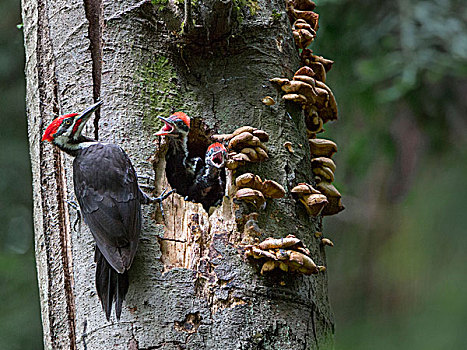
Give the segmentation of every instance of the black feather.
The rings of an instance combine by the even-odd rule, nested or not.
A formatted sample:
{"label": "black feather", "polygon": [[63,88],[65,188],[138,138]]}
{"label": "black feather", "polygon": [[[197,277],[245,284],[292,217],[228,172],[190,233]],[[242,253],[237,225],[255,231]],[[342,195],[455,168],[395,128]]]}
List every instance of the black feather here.
{"label": "black feather", "polygon": [[128,271],[121,274],[113,269],[102,254],[96,245],[95,257],[96,265],[96,289],[107,319],[109,322],[111,314],[113,301],[115,301],[116,316],[119,321],[122,311],[122,304],[128,290],[129,286]]}
{"label": "black feather", "polygon": [[82,150],[77,154],[73,164],[74,186],[75,194],[80,205],[84,220],[89,227],[96,242],[96,285],[98,294],[108,320],[111,314],[112,304],[115,300],[117,320],[119,319],[122,309],[122,304],[129,287],[127,271],[131,265],[137,249],[141,227],[141,202],[144,197],[138,185],[136,173],[129,158],[119,146],[110,144],[102,144],[98,143]]}

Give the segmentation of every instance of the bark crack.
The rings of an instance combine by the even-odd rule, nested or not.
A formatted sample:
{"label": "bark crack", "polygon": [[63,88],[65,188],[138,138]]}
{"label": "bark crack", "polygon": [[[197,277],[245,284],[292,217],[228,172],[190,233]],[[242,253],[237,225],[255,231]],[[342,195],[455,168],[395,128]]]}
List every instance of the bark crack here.
{"label": "bark crack", "polygon": [[[68,229],[68,212],[65,204],[67,192],[61,153],[55,148],[52,155],[54,174],[53,181],[49,189],[56,191],[58,222],[59,250],[57,256],[50,253],[56,250],[50,234],[46,234],[50,229],[50,219],[47,211],[43,212],[43,234],[45,235],[46,251],[47,258],[52,260],[56,257],[60,259],[63,269],[63,282],[67,328],[69,345],[72,350],[76,349],[75,312],[73,289],[71,246],[71,238]],[[46,1],[38,1],[37,6],[38,11],[37,34],[37,67],[38,81],[43,83],[39,85],[39,109],[41,115],[51,114],[46,106],[52,106],[53,114],[58,114],[59,110],[58,93],[58,86],[52,52],[52,46],[50,40],[49,24]],[[59,277],[51,264],[48,264],[48,296],[51,345],[58,346],[61,342],[59,338],[59,331],[54,327],[61,327],[60,320],[55,318],[56,313],[55,309],[57,301],[55,294],[57,287],[57,282],[53,277]],[[49,203],[47,196],[42,196],[42,208],[50,208],[53,203]],[[42,143],[39,147],[39,157],[45,160]],[[47,174],[41,173],[40,177],[45,181]]]}
{"label": "bark crack", "polygon": [[[103,13],[102,0],[84,0],[84,5],[86,16],[89,23],[88,30],[88,34],[90,42],[90,47],[92,63],[93,96],[94,103],[95,102],[99,101],[101,90],[102,68],[102,43],[103,21]],[[94,126],[94,136],[97,141],[99,128],[98,125],[100,117],[100,109],[97,109],[95,113]]]}

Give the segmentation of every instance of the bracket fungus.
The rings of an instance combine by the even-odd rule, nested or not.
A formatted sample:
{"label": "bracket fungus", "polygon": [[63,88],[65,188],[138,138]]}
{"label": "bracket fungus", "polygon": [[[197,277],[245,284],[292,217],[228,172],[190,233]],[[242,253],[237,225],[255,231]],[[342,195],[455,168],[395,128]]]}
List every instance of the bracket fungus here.
{"label": "bracket fungus", "polygon": [[276,199],[284,197],[285,193],[285,189],[278,183],[272,180],[263,180],[257,175],[250,173],[245,173],[238,177],[235,182],[238,189],[235,198],[239,200],[243,200],[254,205],[257,208],[261,208],[264,206],[266,198]]}
{"label": "bracket fungus", "polygon": [[266,96],[261,100],[262,102],[262,103],[268,106],[271,106],[275,104],[276,103],[274,99],[270,96]]}
{"label": "bracket fungus", "polygon": [[337,144],[330,140],[318,138],[310,138],[309,141],[310,151],[313,158],[316,157],[324,157],[331,158],[337,151]]}
{"label": "bracket fungus", "polygon": [[269,237],[259,244],[246,246],[245,255],[257,259],[261,259],[265,260],[262,265],[261,274],[267,273],[277,269],[286,272],[290,272],[301,273],[307,275],[315,274],[325,270],[324,266],[320,266],[316,265],[309,255],[311,254],[302,241],[293,235],[289,235],[284,238],[277,238]]}
{"label": "bracket fungus", "polygon": [[334,215],[345,209],[342,203],[342,197],[339,191],[331,183],[326,181],[322,181],[318,176],[317,178],[318,182],[317,182],[316,186],[319,191],[327,197],[328,203],[324,209],[323,208],[322,215],[325,216]]}
{"label": "bracket fungus", "polygon": [[278,85],[285,94],[282,98],[287,101],[298,103],[301,105],[305,115],[305,121],[307,128],[311,133],[315,134],[323,130],[323,124],[329,121],[338,119],[338,110],[335,98],[330,88],[322,81],[316,79],[317,75],[312,68],[308,66],[304,66],[297,70],[292,80],[284,78],[276,78],[270,79],[271,82]]}
{"label": "bracket fungus", "polygon": [[296,44],[300,49],[304,49],[310,45],[313,41],[316,36],[316,32],[310,24],[303,19],[297,19],[294,23],[292,27],[293,32],[293,36]]}
{"label": "bracket fungus", "polygon": [[301,52],[301,56],[302,64],[305,66],[309,66],[314,62],[316,62],[320,64],[325,70],[325,72],[327,72],[331,69],[334,62],[333,60],[327,59],[323,57],[322,56],[314,55],[312,50],[310,49],[305,49]]}
{"label": "bracket fungus", "polygon": [[283,145],[287,150],[290,153],[294,153],[293,147],[291,142],[290,141],[286,141]]}
{"label": "bracket fungus", "polygon": [[236,192],[235,197],[238,200],[240,200],[253,205],[256,209],[263,208],[264,208],[265,202],[265,198],[262,192],[251,188],[241,188]]}
{"label": "bracket fungus", "polygon": [[237,129],[232,134],[223,134],[213,135],[211,138],[216,141],[221,142],[228,143],[227,148],[229,152],[229,159],[227,160],[226,167],[231,170],[233,170],[249,162],[260,162],[268,159],[267,149],[263,142],[269,141],[269,136],[265,131],[249,126],[244,126]]}
{"label": "bracket fungus", "polygon": [[321,194],[321,192],[315,189],[311,185],[304,183],[300,183],[291,190],[291,191],[294,196],[297,197],[307,210],[308,214],[311,216],[318,216],[326,205],[328,201],[325,195]]}

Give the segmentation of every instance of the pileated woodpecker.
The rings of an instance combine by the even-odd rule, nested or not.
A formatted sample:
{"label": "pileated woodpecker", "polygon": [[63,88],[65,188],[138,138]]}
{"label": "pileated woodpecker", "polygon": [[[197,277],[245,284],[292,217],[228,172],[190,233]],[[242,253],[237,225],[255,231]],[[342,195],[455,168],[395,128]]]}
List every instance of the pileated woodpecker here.
{"label": "pileated woodpecker", "polygon": [[128,272],[134,258],[138,246],[142,220],[141,209],[141,204],[148,204],[154,202],[162,202],[170,193],[157,198],[149,198],[139,187],[136,173],[130,160],[122,148],[115,144],[103,143],[81,135],[82,130],[94,111],[100,106],[102,102],[97,102],[79,114],[69,114],[61,116],[52,121],[42,137],[42,141],[49,141],[63,151],[74,157],[73,166],[73,174],[74,190],[85,222],[89,227],[96,242],[95,252],[96,272],[96,289],[108,321],[110,317],[113,303],[115,301],[116,318],[120,319],[122,304],[129,287]]}
{"label": "pileated woodpecker", "polygon": [[208,148],[205,157],[205,166],[198,173],[193,184],[189,189],[188,200],[194,200],[195,202],[202,203],[204,208],[207,210],[214,205],[218,205],[224,194],[225,190],[225,166],[227,155],[227,149],[220,143],[213,143]]}
{"label": "pileated woodpecker", "polygon": [[198,157],[194,158],[189,158],[188,145],[188,136],[190,129],[190,119],[184,112],[176,112],[168,118],[157,116],[166,124],[154,135],[159,136],[165,135],[169,137],[169,148],[166,155],[166,174],[169,184],[180,194],[184,196],[186,195],[195,178],[196,173],[202,166],[202,159]]}

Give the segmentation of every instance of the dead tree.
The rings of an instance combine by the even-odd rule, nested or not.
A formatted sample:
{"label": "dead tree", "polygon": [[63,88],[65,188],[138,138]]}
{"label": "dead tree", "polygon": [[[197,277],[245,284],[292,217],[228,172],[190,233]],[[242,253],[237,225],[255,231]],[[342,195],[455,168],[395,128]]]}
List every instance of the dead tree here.
{"label": "dead tree", "polygon": [[[268,80],[275,77],[291,77],[301,65],[283,0],[264,1],[206,0],[184,5],[172,0],[114,1],[88,0],[22,0],[26,54],[27,105],[31,159],[33,169],[35,241],[45,347],[51,349],[316,349],[332,347],[333,322],[327,294],[326,272],[310,276],[278,271],[262,275],[260,260],[244,256],[246,207],[235,201],[234,176],[249,171],[279,183],[287,190],[284,198],[267,200],[265,209],[258,208],[259,239],[293,234],[303,240],[316,264],[326,265],[323,245],[315,233],[321,229],[322,216],[312,217],[290,191],[299,182],[314,183],[305,123],[300,106],[281,99],[282,92]],[[241,126],[250,125],[269,133],[268,161],[248,164],[227,175],[227,197],[210,215],[197,203],[185,202],[182,196],[175,195],[165,202],[165,221],[155,206],[145,208],[141,243],[130,273],[130,288],[120,322],[107,322],[95,291],[92,235],[84,223],[75,225],[77,211],[68,205],[74,198],[71,180],[71,159],[39,140],[44,129],[56,115],[74,112],[99,99],[105,101],[103,106],[85,132],[103,141],[119,143],[132,159],[143,185],[158,194],[166,186],[164,143],[154,143],[154,133],[161,126],[156,116],[182,110],[193,118],[189,152],[202,156],[213,134],[229,133]],[[263,104],[262,99],[267,95],[277,102],[273,105]]]}

